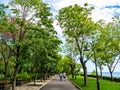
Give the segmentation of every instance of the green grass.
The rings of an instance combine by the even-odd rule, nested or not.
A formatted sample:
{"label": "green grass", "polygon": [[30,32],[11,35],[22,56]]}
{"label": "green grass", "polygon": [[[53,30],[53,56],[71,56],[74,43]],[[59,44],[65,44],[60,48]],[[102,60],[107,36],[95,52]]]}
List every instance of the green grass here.
{"label": "green grass", "polygon": [[[83,76],[77,76],[76,80],[72,80],[72,81],[78,85],[82,90],[97,90],[96,83],[96,79],[94,78],[90,78],[89,76],[88,81],[88,85],[86,86],[84,86],[84,80]],[[100,90],[120,90],[120,83],[113,82],[105,80],[100,80]],[[68,80],[69,78],[71,81],[71,76],[68,76]]]}

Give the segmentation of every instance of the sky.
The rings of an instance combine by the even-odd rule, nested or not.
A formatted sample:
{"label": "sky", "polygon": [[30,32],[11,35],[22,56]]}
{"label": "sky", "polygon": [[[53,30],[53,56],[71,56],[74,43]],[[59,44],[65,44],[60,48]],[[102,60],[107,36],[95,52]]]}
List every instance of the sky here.
{"label": "sky", "polygon": [[[101,19],[105,20],[107,22],[111,21],[111,17],[117,14],[118,15],[120,15],[120,0],[42,0],[45,2],[49,4],[51,8],[51,10],[54,16],[57,15],[58,15],[58,11],[62,8],[70,5],[78,4],[82,6],[85,4],[83,3],[88,3],[89,6],[94,6],[95,9],[92,11],[92,18],[95,22]],[[54,21],[54,26],[57,32],[58,32],[58,36],[64,41],[64,38],[62,38],[62,31],[58,25],[56,25],[57,23],[57,21]]]}
{"label": "sky", "polygon": [[[82,6],[85,4],[83,3],[88,3],[89,6],[94,6],[95,9],[92,12],[92,18],[95,22],[101,19],[102,19],[108,22],[111,20],[111,17],[117,14],[118,15],[120,15],[120,0],[43,0],[44,2],[49,4],[51,8],[51,12],[52,12],[54,16],[58,14],[59,9],[60,9],[67,6],[77,4]],[[58,37],[64,42],[65,41],[62,35],[62,31],[60,27],[57,24],[57,20],[55,20],[53,24],[55,28],[58,33]],[[94,70],[95,70],[94,65],[94,64],[89,61],[90,62],[87,62],[88,73],[89,72],[90,72]],[[120,64],[118,64],[115,70],[115,72],[120,72]],[[0,0],[0,3],[9,4],[7,3],[11,0]],[[104,67],[103,71],[106,72],[108,71],[107,67]]]}
{"label": "sky", "polygon": [[[48,3],[52,9],[51,10],[53,13],[53,15],[57,15],[59,10],[60,9],[70,5],[78,4],[82,6],[85,4],[83,3],[88,3],[88,5],[93,6],[94,6],[95,9],[92,12],[92,18],[95,22],[101,19],[105,20],[107,22],[111,21],[111,18],[115,15],[120,15],[120,0],[44,0],[44,2]],[[58,21],[54,21],[54,26],[58,33],[59,39],[60,37],[63,42],[65,41],[63,37],[62,36],[62,32],[61,28],[57,25],[56,26],[57,22]],[[86,64],[88,71],[89,72],[93,72],[91,71],[95,70],[95,65],[90,61],[89,60]],[[120,63],[119,63],[116,68],[114,72],[120,72]],[[106,66],[103,68],[103,72],[108,72],[108,68]]]}

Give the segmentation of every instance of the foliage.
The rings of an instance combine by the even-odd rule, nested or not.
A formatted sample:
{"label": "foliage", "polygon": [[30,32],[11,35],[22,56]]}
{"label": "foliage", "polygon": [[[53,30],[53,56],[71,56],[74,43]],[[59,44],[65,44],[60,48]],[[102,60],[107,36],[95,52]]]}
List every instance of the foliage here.
{"label": "foliage", "polygon": [[[90,14],[93,9],[93,7],[89,7],[87,3],[85,3],[83,7],[80,6],[76,4],[72,6],[73,5],[60,9],[58,19],[60,27],[63,29],[63,33],[66,39],[67,40],[71,42],[69,43],[74,43],[75,47],[71,47],[72,48],[74,48],[74,52],[75,52],[75,48],[76,46],[77,48],[76,52],[78,52],[77,54],[79,54],[80,60],[80,62],[83,68],[84,74],[84,84],[87,85],[87,73],[86,62],[89,60],[84,60],[84,47],[86,46],[87,40],[86,42],[86,37],[90,37],[93,32],[95,29],[96,28],[94,23],[90,17]],[[73,53],[75,54],[77,53]]]}
{"label": "foliage", "polygon": [[78,74],[82,71],[80,71],[82,67],[83,66],[79,63],[77,63],[76,66],[76,73]]}
{"label": "foliage", "polygon": [[24,82],[28,82],[31,78],[31,77],[28,73],[24,72],[25,73],[21,73],[17,75],[17,78],[22,78]]}
{"label": "foliage", "polygon": [[94,69],[91,74],[92,75],[96,75],[96,71]]}
{"label": "foliage", "polygon": [[[93,78],[88,78],[88,85],[86,86],[84,86],[82,82],[83,82],[84,78],[81,76],[77,76],[77,79],[76,80],[72,80],[72,78],[70,75],[68,78],[78,85],[81,89],[82,87],[82,90],[96,90],[96,80]],[[105,80],[100,80],[100,86],[101,90],[119,90],[120,89],[119,84],[119,83],[109,81]]]}
{"label": "foliage", "polygon": [[[32,1],[30,0],[25,1],[21,0],[12,0],[9,5],[11,8],[10,12],[12,12],[13,16],[11,14],[10,16],[5,13],[4,8],[8,8],[3,5],[2,4],[3,7],[0,12],[1,13],[0,15],[4,15],[3,17],[1,16],[0,20],[2,20],[5,22],[0,22],[0,28],[1,34],[4,38],[5,43],[8,45],[1,43],[1,47],[5,47],[6,51],[5,53],[6,55],[4,60],[9,60],[9,63],[6,64],[12,64],[12,66],[9,70],[11,69],[13,71],[14,75],[13,86],[13,90],[15,89],[15,84],[17,73],[17,72],[20,73],[26,72],[33,73],[36,75],[38,74],[36,73],[44,73],[44,77],[50,73],[56,72],[54,68],[53,67],[57,66],[57,60],[59,48],[59,44],[61,44],[61,42],[56,35],[57,34],[53,27],[53,24],[52,15],[50,11],[50,7],[46,4],[44,3],[40,0],[39,1],[37,0]],[[24,73],[23,75],[19,75],[25,78],[27,76],[24,77]],[[10,58],[6,58],[6,56],[10,56]],[[4,50],[0,52],[4,53],[3,52]],[[10,65],[6,66],[9,67]],[[7,53],[8,50],[9,53]],[[14,67],[14,72],[13,70]]]}

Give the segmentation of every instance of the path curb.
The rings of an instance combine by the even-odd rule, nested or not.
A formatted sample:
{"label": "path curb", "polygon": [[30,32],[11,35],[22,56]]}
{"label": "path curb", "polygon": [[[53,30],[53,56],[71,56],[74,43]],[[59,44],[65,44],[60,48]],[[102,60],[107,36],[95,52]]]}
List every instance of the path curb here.
{"label": "path curb", "polygon": [[42,88],[52,80],[55,76],[53,76],[52,79],[48,80],[47,82],[37,89],[38,90],[40,90]]}
{"label": "path curb", "polygon": [[69,81],[79,89],[82,90],[78,85],[71,80],[68,79]]}

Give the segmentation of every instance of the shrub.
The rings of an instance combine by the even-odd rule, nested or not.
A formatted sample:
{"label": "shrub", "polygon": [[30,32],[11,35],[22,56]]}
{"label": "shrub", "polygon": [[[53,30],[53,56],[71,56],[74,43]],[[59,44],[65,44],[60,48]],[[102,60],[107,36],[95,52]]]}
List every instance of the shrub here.
{"label": "shrub", "polygon": [[17,78],[23,78],[24,83],[25,82],[28,82],[31,78],[31,77],[28,73],[24,72],[24,73],[19,74],[18,73]]}
{"label": "shrub", "polygon": [[[108,80],[111,81],[111,77],[106,76],[102,76],[103,81],[104,80]],[[120,78],[113,78],[113,81],[118,82],[120,82]],[[96,78],[96,75],[88,75],[86,76]],[[82,76],[82,75],[81,74],[81,76]]]}
{"label": "shrub", "polygon": [[91,74],[92,75],[96,75],[96,71],[94,69]]}

